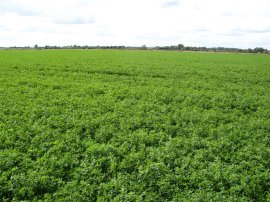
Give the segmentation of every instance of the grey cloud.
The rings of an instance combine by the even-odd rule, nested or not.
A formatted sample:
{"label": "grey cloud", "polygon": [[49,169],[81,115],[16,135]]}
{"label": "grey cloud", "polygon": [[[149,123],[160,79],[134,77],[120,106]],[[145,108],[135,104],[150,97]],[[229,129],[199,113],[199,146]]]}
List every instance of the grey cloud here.
{"label": "grey cloud", "polygon": [[222,16],[228,17],[227,16],[229,17],[234,16],[237,14],[230,12],[224,12],[223,11]]}
{"label": "grey cloud", "polygon": [[26,8],[25,10],[21,9],[23,10],[18,10],[16,11],[17,15],[24,16],[38,16],[43,14],[40,12],[35,11],[31,10],[27,10]]}
{"label": "grey cloud", "polygon": [[196,32],[211,32],[211,30],[203,27],[201,27],[194,30]]}
{"label": "grey cloud", "polygon": [[24,32],[37,32],[42,31],[39,27],[35,26],[28,26],[30,27],[26,27],[19,31]]}
{"label": "grey cloud", "polygon": [[171,0],[173,1],[168,1],[162,4],[162,7],[165,8],[178,6],[180,4],[179,0]]}
{"label": "grey cloud", "polygon": [[15,13],[20,16],[32,16],[39,15],[42,13],[39,11],[34,9],[20,3],[19,2],[11,1],[8,3],[0,1],[1,6],[0,9],[0,13],[2,14],[11,13]]}
{"label": "grey cloud", "polygon": [[245,17],[245,15],[240,13],[230,12],[231,11],[226,11],[222,13],[221,12],[221,16],[226,17]]}
{"label": "grey cloud", "polygon": [[194,31],[197,32],[203,32],[216,35],[223,36],[229,36],[233,37],[246,36],[250,34],[270,34],[270,26],[262,29],[246,28],[237,28],[225,31],[211,30],[206,29],[202,28],[195,29]]}
{"label": "grey cloud", "polygon": [[0,25],[0,31],[9,31],[10,29],[5,26]]}
{"label": "grey cloud", "polygon": [[111,37],[116,36],[116,35],[112,33],[107,30],[105,31],[106,30],[102,31],[96,31],[96,33],[98,36],[105,37]]}
{"label": "grey cloud", "polygon": [[73,17],[75,18],[68,17],[70,18],[61,18],[53,20],[54,23],[57,24],[94,24],[95,22],[95,20],[91,18]]}
{"label": "grey cloud", "polygon": [[260,30],[253,30],[249,32],[251,33],[270,33],[270,28],[266,29]]}
{"label": "grey cloud", "polygon": [[248,29],[250,28],[244,29],[234,29],[233,31],[237,33],[243,33],[250,34],[254,34],[258,33],[256,34],[270,33],[270,27],[267,27],[263,29]]}
{"label": "grey cloud", "polygon": [[94,3],[98,1],[96,0],[77,0],[76,3],[76,5],[81,6],[86,6]]}
{"label": "grey cloud", "polygon": [[265,28],[267,29],[234,29],[225,33],[217,33],[217,34],[225,36],[233,36],[231,37],[238,36],[247,36],[249,34],[265,34],[270,33],[270,28]]}
{"label": "grey cloud", "polygon": [[233,37],[238,36],[246,36],[246,33],[242,32],[238,32],[232,31],[231,32],[223,33],[217,33],[220,35],[225,36],[229,36]]}
{"label": "grey cloud", "polygon": [[179,38],[180,37],[176,34],[171,34],[167,36],[163,35],[161,35],[158,33],[146,33],[144,34],[137,35],[135,36],[137,39],[146,40],[155,40],[157,41],[162,40],[177,41]]}

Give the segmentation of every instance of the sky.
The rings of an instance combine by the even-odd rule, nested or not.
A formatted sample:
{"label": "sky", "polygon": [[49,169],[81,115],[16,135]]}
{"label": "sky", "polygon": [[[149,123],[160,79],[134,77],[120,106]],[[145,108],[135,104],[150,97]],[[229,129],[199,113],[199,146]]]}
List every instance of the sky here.
{"label": "sky", "polygon": [[37,43],[39,46],[52,45],[62,46],[67,45],[96,45],[155,46],[161,46],[182,44],[189,46],[251,48],[260,47],[270,49],[270,0],[152,0],[0,0],[0,47],[19,46],[33,46]]}

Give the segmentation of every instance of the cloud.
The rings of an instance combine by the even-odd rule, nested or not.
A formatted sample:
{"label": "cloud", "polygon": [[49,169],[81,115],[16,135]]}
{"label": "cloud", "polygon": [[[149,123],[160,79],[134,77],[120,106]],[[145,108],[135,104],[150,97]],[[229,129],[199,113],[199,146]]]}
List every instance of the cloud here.
{"label": "cloud", "polygon": [[39,15],[41,14],[41,10],[36,9],[31,6],[27,5],[27,2],[23,2],[15,0],[11,0],[8,2],[1,0],[0,1],[0,14],[15,13],[20,16],[30,16]]}
{"label": "cloud", "polygon": [[232,35],[241,33],[241,34],[245,33],[246,34],[270,34],[270,26],[268,27],[260,28],[254,29],[256,28],[237,28],[232,30]]}
{"label": "cloud", "polygon": [[225,17],[232,17],[239,16],[243,16],[245,15],[238,13],[240,12],[235,13],[237,12],[225,11],[221,14],[221,15]]}
{"label": "cloud", "polygon": [[168,1],[164,3],[163,3],[161,7],[164,8],[174,7],[179,5],[180,4],[178,0],[171,0],[173,1]]}
{"label": "cloud", "polygon": [[6,26],[0,25],[0,31],[8,31],[9,30]]}
{"label": "cloud", "polygon": [[270,26],[269,28],[261,29],[248,29],[243,32],[245,32],[255,34],[260,34],[269,33],[270,35]]}
{"label": "cloud", "polygon": [[72,25],[79,24],[77,25],[84,24],[94,24],[96,21],[95,20],[90,18],[74,17],[67,17],[65,18],[60,18],[53,20],[54,23],[59,24],[68,24]]}
{"label": "cloud", "polygon": [[266,29],[264,30],[254,30],[249,32],[249,33],[253,33],[264,34],[265,33],[270,34],[270,29]]}
{"label": "cloud", "polygon": [[30,0],[0,0],[0,46],[18,45],[18,46],[38,44],[41,45],[67,45],[71,44],[86,45],[139,45],[155,46],[170,45],[182,43],[186,45],[201,46],[228,46],[245,48],[265,45],[265,47],[270,49],[270,0],[228,0],[224,1],[208,0],[203,1],[199,0],[112,0],[48,0],[44,1]]}
{"label": "cloud", "polygon": [[211,30],[204,27],[197,27],[199,28],[195,28],[194,31],[197,32],[211,32]]}

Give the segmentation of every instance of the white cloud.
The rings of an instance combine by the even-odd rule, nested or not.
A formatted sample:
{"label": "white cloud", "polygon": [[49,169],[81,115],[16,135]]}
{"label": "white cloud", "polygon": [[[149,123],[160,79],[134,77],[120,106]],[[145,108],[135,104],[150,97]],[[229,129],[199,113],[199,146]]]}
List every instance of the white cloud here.
{"label": "white cloud", "polygon": [[170,0],[172,1],[167,1],[162,4],[162,7],[165,8],[178,6],[180,2],[178,1],[180,0]]}
{"label": "white cloud", "polygon": [[239,47],[244,48],[260,46],[270,49],[270,0],[207,0],[203,1],[199,0],[101,0],[48,0],[44,1],[38,0],[0,0],[0,46],[31,46],[35,44],[44,45],[68,45],[73,44],[86,45],[134,45],[138,46],[145,44],[149,46],[164,45],[171,45],[181,43],[185,45],[204,46],[218,46]]}

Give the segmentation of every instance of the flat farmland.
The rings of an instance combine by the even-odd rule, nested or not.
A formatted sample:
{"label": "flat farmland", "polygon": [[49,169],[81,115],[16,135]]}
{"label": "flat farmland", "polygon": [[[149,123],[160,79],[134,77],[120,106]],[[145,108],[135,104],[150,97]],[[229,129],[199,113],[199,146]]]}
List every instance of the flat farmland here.
{"label": "flat farmland", "polygon": [[181,201],[270,201],[270,55],[259,54],[205,53],[125,50],[1,50],[0,54],[0,197],[1,201]]}

